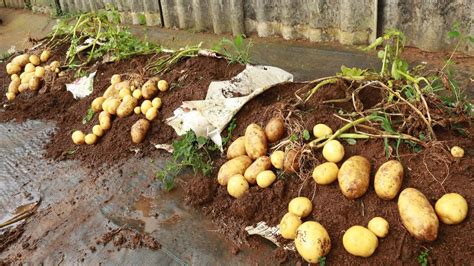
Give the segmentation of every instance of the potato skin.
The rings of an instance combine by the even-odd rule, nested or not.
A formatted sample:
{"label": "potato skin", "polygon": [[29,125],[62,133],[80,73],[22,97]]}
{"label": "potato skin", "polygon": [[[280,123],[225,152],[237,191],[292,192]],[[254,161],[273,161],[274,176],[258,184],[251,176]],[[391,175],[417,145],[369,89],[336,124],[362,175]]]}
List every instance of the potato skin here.
{"label": "potato skin", "polygon": [[281,139],[283,136],[285,132],[285,125],[283,119],[279,117],[273,117],[267,124],[265,128],[265,134],[267,138],[267,140],[271,143],[275,142]]}
{"label": "potato skin", "polygon": [[253,184],[257,183],[256,182],[256,178],[259,173],[269,169],[271,168],[271,162],[269,157],[267,156],[262,156],[258,158],[245,170],[244,176],[248,183]]}
{"label": "potato skin", "polygon": [[326,230],[322,225],[317,222],[313,221],[307,221],[298,227],[295,240],[295,245],[296,249],[301,256],[308,262],[313,263],[317,263],[320,257],[322,257],[328,254],[331,248],[331,241],[329,235]]}
{"label": "potato skin", "polygon": [[457,193],[449,193],[444,195],[436,202],[435,206],[435,210],[439,218],[443,223],[448,224],[458,224],[462,222],[466,217],[469,209],[468,204],[465,198],[461,195]]}
{"label": "potato skin", "polygon": [[366,257],[370,257],[374,252],[378,246],[378,239],[376,235],[371,231],[363,226],[356,225],[351,227],[344,233],[343,238],[343,245],[347,252],[355,256]]}
{"label": "potato skin", "polygon": [[245,155],[246,155],[245,144],[244,137],[242,136],[233,141],[229,146],[227,150],[227,159],[232,159],[238,156]]}
{"label": "potato skin", "polygon": [[291,239],[291,240],[295,239],[296,235],[297,229],[302,223],[301,218],[296,215],[292,213],[288,212],[282,218],[279,225],[279,228],[281,236],[286,239]]}
{"label": "potato skin", "polygon": [[118,107],[116,113],[117,111],[117,116],[121,118],[128,116],[132,114],[135,107],[138,104],[138,100],[135,98],[129,95],[126,95]]}
{"label": "potato skin", "polygon": [[134,123],[131,128],[131,134],[132,142],[136,144],[143,142],[150,127],[150,123],[148,120],[144,119],[140,119]]}
{"label": "potato skin", "polygon": [[297,197],[295,198],[294,198],[289,202],[288,207],[289,212],[290,212],[298,216],[303,218],[307,216],[312,212],[313,206],[311,200],[306,197]]}
{"label": "potato skin", "polygon": [[294,173],[298,171],[299,171],[300,164],[299,161],[300,160],[300,156],[299,152],[293,149],[288,151],[285,154],[283,165],[283,169],[285,173]]}
{"label": "potato skin", "polygon": [[421,192],[414,188],[405,188],[400,194],[398,200],[398,208],[402,222],[405,227],[412,236],[421,241],[433,241],[437,238],[439,223],[438,217],[437,217],[433,208],[425,196]]}
{"label": "potato skin", "polygon": [[378,196],[382,199],[386,200],[390,200],[394,199],[397,195],[401,187],[403,180],[404,171],[403,166],[399,161],[395,160],[390,160],[381,165],[377,171],[375,175],[374,184],[375,191]]}
{"label": "potato skin", "polygon": [[242,175],[238,174],[231,176],[228,181],[227,188],[228,194],[235,198],[239,198],[243,196],[248,190],[249,189],[249,185],[248,183]]}
{"label": "potato skin", "polygon": [[261,172],[257,175],[256,180],[257,185],[261,188],[266,188],[272,185],[275,181],[277,177],[273,171],[269,170],[266,170]]}
{"label": "potato skin", "polygon": [[245,155],[241,155],[228,161],[221,166],[218,173],[218,183],[221,185],[226,186],[230,177],[231,177],[238,174],[243,175],[246,169],[251,165],[252,161],[249,157]]}
{"label": "potato skin", "polygon": [[267,141],[264,130],[258,125],[252,122],[246,129],[244,139],[245,147],[247,155],[253,160],[257,159],[259,157],[266,155],[267,151]]}
{"label": "potato skin", "polygon": [[340,168],[338,174],[338,180],[339,186],[342,192],[345,197],[351,199],[355,199],[360,197],[365,194],[369,186],[370,178],[370,162],[364,157],[356,155],[351,157],[344,162]]}
{"label": "potato skin", "polygon": [[107,99],[106,98],[101,96],[94,99],[91,104],[91,108],[92,108],[94,112],[98,112],[102,111],[102,106],[103,102]]}
{"label": "potato skin", "polygon": [[141,91],[143,98],[148,99],[152,99],[154,95],[158,92],[158,88],[156,86],[156,82],[152,80],[149,80],[142,86]]}

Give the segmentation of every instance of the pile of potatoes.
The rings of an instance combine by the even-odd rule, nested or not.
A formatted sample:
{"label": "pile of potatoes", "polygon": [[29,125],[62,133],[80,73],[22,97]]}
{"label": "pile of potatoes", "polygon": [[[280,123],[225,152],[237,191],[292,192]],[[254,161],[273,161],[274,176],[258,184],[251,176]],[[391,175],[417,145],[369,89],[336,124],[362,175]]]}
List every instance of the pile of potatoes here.
{"label": "pile of potatoes", "polygon": [[51,52],[48,50],[43,50],[39,56],[35,54],[24,54],[14,57],[11,62],[6,65],[7,74],[11,75],[11,80],[6,95],[7,101],[13,101],[18,94],[28,90],[37,91],[40,87],[40,85],[47,71],[58,73],[60,65],[59,61],[54,61],[47,65],[43,64],[48,61],[51,56]]}
{"label": "pile of potatoes", "polygon": [[169,87],[168,82],[155,77],[148,80],[140,87],[138,82],[126,80],[122,81],[120,74],[116,74],[111,77],[111,84],[106,90],[102,96],[98,97],[92,101],[91,107],[94,112],[99,114],[99,125],[93,126],[92,132],[86,135],[81,131],[78,130],[72,133],[72,140],[76,145],[87,144],[92,145],[111,128],[112,117],[116,116],[122,118],[135,114],[144,116],[145,118],[139,119],[131,128],[131,138],[133,143],[137,144],[143,142],[150,127],[150,121],[154,120],[158,115],[158,110],[162,107],[162,102],[161,98],[157,97],[158,91],[167,91]]}
{"label": "pile of potatoes", "polygon": [[389,228],[389,224],[384,218],[380,217],[375,217],[369,221],[367,228],[359,225],[355,225],[346,230],[343,236],[343,245],[347,252],[355,256],[368,257],[372,255],[375,251],[378,246],[378,237],[383,238],[388,235]]}

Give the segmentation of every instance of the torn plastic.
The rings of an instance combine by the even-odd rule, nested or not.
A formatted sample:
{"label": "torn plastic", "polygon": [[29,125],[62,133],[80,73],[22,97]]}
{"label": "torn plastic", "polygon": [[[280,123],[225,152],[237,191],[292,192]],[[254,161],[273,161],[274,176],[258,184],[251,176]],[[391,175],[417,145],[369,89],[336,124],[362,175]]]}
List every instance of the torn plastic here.
{"label": "torn plastic", "polygon": [[210,82],[206,98],[204,100],[188,101],[182,103],[182,106],[174,111],[174,116],[167,119],[166,123],[172,127],[178,135],[182,135],[191,130],[195,132],[196,136],[201,136],[209,138],[222,150],[222,139],[220,133],[226,126],[240,109],[249,101],[266,90],[273,86],[281,83],[293,81],[293,75],[279,68],[268,66],[259,66],[247,65],[245,69],[231,80]]}
{"label": "torn plastic", "polygon": [[83,98],[91,94],[93,90],[93,83],[96,72],[94,72],[86,76],[82,77],[69,84],[66,84],[66,90],[72,93],[74,98],[77,99]]}
{"label": "torn plastic", "polygon": [[[274,226],[272,227],[266,224],[266,222],[262,221],[258,223],[254,226],[246,226],[245,231],[250,235],[257,235],[262,237],[270,241],[279,247],[282,246],[282,245],[278,240],[277,236],[281,235],[280,234],[280,231],[278,226]],[[295,251],[294,241],[284,245],[283,246],[283,249],[293,251]]]}

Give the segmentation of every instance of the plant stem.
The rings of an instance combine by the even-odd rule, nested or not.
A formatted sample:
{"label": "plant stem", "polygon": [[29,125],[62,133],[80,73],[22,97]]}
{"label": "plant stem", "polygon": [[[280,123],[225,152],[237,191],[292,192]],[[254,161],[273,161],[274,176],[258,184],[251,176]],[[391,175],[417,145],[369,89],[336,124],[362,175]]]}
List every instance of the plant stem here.
{"label": "plant stem", "polygon": [[316,140],[314,140],[308,144],[312,148],[320,148],[322,147],[328,142],[335,139],[336,138],[344,132],[353,127],[361,123],[369,121],[374,118],[372,117],[374,116],[366,116],[368,117],[363,117],[353,121],[345,125],[336,131],[334,134],[327,138],[327,140],[322,143],[318,144],[315,143],[317,143]]}

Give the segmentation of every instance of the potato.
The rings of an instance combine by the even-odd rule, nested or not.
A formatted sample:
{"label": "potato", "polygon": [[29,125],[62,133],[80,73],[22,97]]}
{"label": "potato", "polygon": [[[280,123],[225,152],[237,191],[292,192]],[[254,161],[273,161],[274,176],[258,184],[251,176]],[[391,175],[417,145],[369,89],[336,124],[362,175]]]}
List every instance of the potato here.
{"label": "potato", "polygon": [[251,165],[252,161],[249,157],[245,155],[241,155],[241,156],[236,157],[228,161],[221,166],[218,173],[218,183],[223,186],[227,185],[228,181],[231,176],[239,174],[239,175],[243,175],[246,169]]}
{"label": "potato", "polygon": [[168,82],[165,80],[159,80],[157,84],[158,88],[161,92],[167,91],[169,87]]}
{"label": "potato", "polygon": [[307,216],[311,213],[312,209],[312,202],[306,197],[297,197],[292,199],[289,203],[288,208],[289,212],[290,212],[302,218],[306,217]]}
{"label": "potato", "polygon": [[48,61],[51,56],[51,52],[48,50],[44,50],[40,55],[40,61],[43,62],[44,62]]}
{"label": "potato", "polygon": [[343,245],[347,252],[355,256],[366,257],[370,257],[374,252],[378,246],[378,239],[376,235],[368,229],[362,226],[356,225],[350,228],[344,233],[343,238]]}
{"label": "potato", "polygon": [[51,70],[56,71],[54,70],[60,68],[60,66],[61,66],[59,61],[54,61],[49,64]]}
{"label": "potato", "polygon": [[18,87],[20,86],[21,82],[21,80],[17,79],[16,80],[12,80],[10,83],[8,88],[8,92],[10,92],[16,94],[18,93]]}
{"label": "potato", "polygon": [[31,64],[33,63],[27,63],[29,64],[25,65],[24,72],[28,73],[36,71],[35,70],[35,65]]}
{"label": "potato", "polygon": [[43,78],[45,74],[45,70],[44,67],[40,66],[37,66],[35,69],[35,76],[41,78]]}
{"label": "potato", "polygon": [[331,162],[327,162],[317,166],[313,171],[312,176],[314,180],[317,184],[323,185],[327,185],[330,184],[336,180],[337,178],[338,173],[339,169],[337,165],[335,163]]}
{"label": "potato", "polygon": [[16,94],[11,92],[7,92],[5,95],[8,101],[12,101],[16,98]]}
{"label": "potato", "polygon": [[244,137],[239,137],[230,144],[227,150],[227,159],[231,159],[237,157],[237,156],[246,155],[245,144]]}
{"label": "potato", "polygon": [[21,83],[18,88],[18,92],[21,93],[29,89],[29,84],[27,83]]}
{"label": "potato", "polygon": [[405,227],[412,236],[422,241],[433,241],[437,238],[438,232],[439,222],[434,210],[425,196],[421,192],[414,188],[405,188],[400,194],[398,200],[398,208],[402,222]]}
{"label": "potato", "polygon": [[126,95],[131,96],[132,93],[131,92],[129,88],[124,88],[120,90],[119,92],[119,96],[122,100]]}
{"label": "potato", "polygon": [[332,129],[328,126],[324,124],[316,124],[313,128],[313,135],[317,138],[323,137],[325,136],[332,135],[333,133]]}
{"label": "potato", "polygon": [[135,90],[132,92],[132,96],[138,100],[142,98],[141,90]]}
{"label": "potato", "polygon": [[29,83],[29,89],[33,91],[35,91],[39,89],[40,87],[40,78],[34,76],[30,78]]}
{"label": "potato", "polygon": [[141,143],[142,143],[145,138],[150,127],[150,123],[148,120],[144,119],[140,119],[134,123],[131,128],[131,136],[132,142],[136,144]]}
{"label": "potato", "polygon": [[130,81],[126,80],[115,84],[114,85],[117,91],[119,91],[123,89],[129,89],[130,91]]}
{"label": "potato", "polygon": [[[104,131],[110,129],[111,127],[111,117],[109,116],[105,116],[101,119],[99,116],[99,124],[100,126]],[[104,111],[100,113],[106,112]]]}
{"label": "potato", "polygon": [[134,109],[134,113],[138,115],[141,114],[141,110],[140,106],[136,106]]}
{"label": "potato", "polygon": [[313,221],[307,221],[298,227],[295,240],[295,245],[296,249],[303,259],[310,263],[318,263],[320,258],[328,254],[331,248],[331,241],[329,236],[326,230],[322,225],[317,222]]}
{"label": "potato", "polygon": [[117,114],[117,110],[121,103],[121,101],[117,99],[113,98],[108,98],[103,102],[102,107],[102,109],[108,113],[113,115]]}
{"label": "potato", "polygon": [[21,80],[17,74],[12,74],[11,77],[11,81],[18,80],[20,80],[21,82]]}
{"label": "potato", "polygon": [[133,113],[134,109],[137,106],[138,102],[139,101],[130,95],[125,95],[125,96],[122,101],[118,107],[116,112],[118,117],[122,118],[130,115]]}
{"label": "potato", "polygon": [[142,95],[144,99],[152,99],[157,92],[158,92],[158,88],[156,86],[156,82],[152,81],[153,80],[149,80],[142,86],[141,91]]}
{"label": "potato", "polygon": [[257,159],[259,157],[266,155],[267,151],[267,141],[264,130],[258,125],[253,123],[247,127],[245,132],[244,139],[245,147],[247,155],[253,160]]}
{"label": "potato", "polygon": [[339,186],[342,192],[345,197],[351,199],[355,199],[360,197],[365,194],[369,186],[370,176],[370,172],[371,168],[370,163],[365,157],[359,156],[352,156],[343,163],[338,172],[338,180]]}
{"label": "potato", "polygon": [[286,154],[282,151],[276,151],[271,154],[270,159],[273,166],[277,169],[282,169],[283,167],[285,155]]}
{"label": "potato", "polygon": [[468,206],[467,202],[464,197],[457,193],[449,193],[444,195],[436,202],[435,206],[435,210],[439,218],[443,223],[451,225],[452,224],[458,224],[462,222],[466,218],[468,211]]}
{"label": "potato", "polygon": [[327,161],[336,163],[342,160],[345,154],[343,145],[338,141],[336,140],[331,140],[324,145],[322,153],[323,153],[323,156]]}
{"label": "potato", "polygon": [[142,114],[146,115],[146,113],[149,109],[153,107],[152,104],[153,103],[149,100],[144,100],[141,105],[141,108]]}
{"label": "potato", "polygon": [[276,175],[270,170],[266,170],[261,172],[257,175],[256,180],[257,185],[261,188],[266,188],[272,185],[273,183],[276,179]]}
{"label": "potato", "polygon": [[152,106],[158,109],[162,106],[162,102],[161,98],[157,97],[153,99],[152,102]]}
{"label": "potato", "polygon": [[264,156],[257,158],[246,170],[244,174],[245,178],[249,184],[255,184],[256,182],[257,175],[261,172],[262,172],[271,168],[271,162],[269,157],[268,156]]}
{"label": "potato", "polygon": [[29,62],[34,65],[37,66],[41,63],[40,58],[36,55],[33,55],[29,56]]}
{"label": "potato", "polygon": [[84,139],[86,144],[91,145],[92,145],[96,144],[97,140],[98,139],[96,135],[92,134],[87,134]]}
{"label": "potato", "polygon": [[17,64],[11,62],[6,65],[6,68],[7,74],[11,75],[12,74],[16,74],[20,72],[21,72],[21,66],[20,66]]}
{"label": "potato", "polygon": [[21,54],[23,55],[19,55],[13,58],[11,62],[22,67],[29,63],[29,55],[27,54]]}
{"label": "potato", "polygon": [[402,164],[396,160],[390,160],[381,165],[377,171],[375,175],[374,184],[374,188],[377,195],[382,199],[386,200],[390,200],[394,199],[397,195],[401,187],[403,179],[404,171]]}
{"label": "potato", "polygon": [[72,139],[74,144],[79,145],[84,144],[85,142],[85,136],[83,132],[78,130],[77,130],[72,133]]}
{"label": "potato", "polygon": [[238,198],[245,194],[244,193],[248,191],[249,187],[248,183],[242,175],[238,174],[231,176],[228,181],[227,188],[228,193],[233,197]]}
{"label": "potato", "polygon": [[92,133],[98,137],[100,137],[104,135],[105,131],[100,125],[94,125],[92,129]]}
{"label": "potato", "polygon": [[34,74],[36,73],[32,72],[27,72],[29,73],[24,73],[24,76],[22,73],[23,77],[21,79],[21,83],[29,84],[30,81],[33,76],[34,78]]}
{"label": "potato", "polygon": [[149,108],[151,109],[148,109],[145,115],[146,119],[150,120],[151,121],[155,119],[158,115],[158,111],[157,108],[153,107]]}
{"label": "potato", "polygon": [[279,230],[282,237],[286,239],[291,239],[291,240],[295,239],[296,235],[297,229],[302,223],[301,218],[292,213],[288,212],[282,218],[279,225]]}
{"label": "potato", "polygon": [[116,83],[115,85],[110,85],[106,90],[103,95],[103,97],[108,98],[119,98],[119,91],[116,87]]}
{"label": "potato", "polygon": [[371,219],[368,224],[368,229],[372,232],[378,237],[380,238],[384,238],[388,233],[389,229],[389,224],[384,218],[380,217],[375,217]]}
{"label": "potato", "polygon": [[299,159],[300,161],[300,156],[299,152],[293,149],[286,152],[284,159],[283,168],[285,173],[294,173],[298,171],[299,171],[300,164]]}
{"label": "potato", "polygon": [[113,75],[112,75],[110,83],[113,85],[121,82],[121,78],[120,74],[115,74]]}
{"label": "potato", "polygon": [[285,132],[285,124],[282,118],[278,117],[273,117],[268,123],[265,128],[265,134],[267,138],[267,140],[271,143],[275,142],[281,139],[283,136]]}
{"label": "potato", "polygon": [[102,106],[106,98],[101,96],[94,99],[91,104],[91,107],[94,112],[99,112],[103,110]]}
{"label": "potato", "polygon": [[461,158],[464,157],[464,149],[460,148],[462,147],[457,146],[453,146],[450,151],[453,157],[457,158]]}

